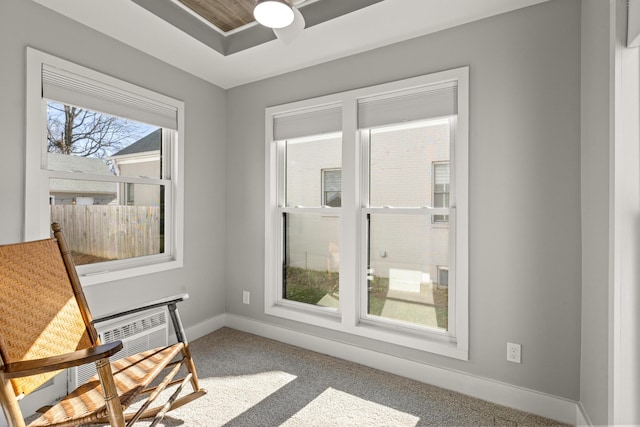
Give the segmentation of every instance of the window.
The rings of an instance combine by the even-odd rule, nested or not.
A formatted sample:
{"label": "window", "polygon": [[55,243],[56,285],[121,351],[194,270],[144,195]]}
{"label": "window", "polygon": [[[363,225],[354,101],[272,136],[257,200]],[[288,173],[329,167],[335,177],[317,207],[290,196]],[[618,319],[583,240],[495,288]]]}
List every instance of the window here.
{"label": "window", "polygon": [[468,68],[443,72],[266,109],[266,177],[269,191],[266,205],[267,227],[265,243],[266,280],[265,312],[271,315],[466,360],[468,343]]}
{"label": "window", "polygon": [[84,285],[179,267],[182,263],[182,142],[183,104],[178,101],[29,48],[27,54],[27,177],[25,239],[35,239],[49,236],[50,222],[60,222]]}
{"label": "window", "polygon": [[436,287],[437,266],[449,262],[450,235],[448,229],[442,230],[432,227],[431,220],[433,213],[443,206],[429,207],[430,167],[435,159],[449,159],[451,147],[450,119],[437,118],[417,121],[399,125],[395,124],[360,130],[361,138],[368,161],[368,180],[364,179],[365,193],[363,215],[362,219],[366,226],[366,253],[368,277],[368,295],[364,319],[388,325],[418,326],[444,331],[448,330],[449,303],[447,290]]}
{"label": "window", "polygon": [[[450,172],[449,161],[444,162],[434,162],[432,166],[433,172],[433,208],[449,208],[449,202]],[[433,223],[446,223],[448,220],[448,215],[433,215]]]}
{"label": "window", "polygon": [[124,187],[125,191],[126,205],[130,206],[135,204],[135,184],[131,183],[126,183]]}
{"label": "window", "polygon": [[322,205],[329,207],[341,207],[341,169],[322,169],[322,182],[323,186],[322,195]]}
{"label": "window", "polygon": [[342,140],[339,131],[341,124],[341,105],[330,104],[299,111],[294,115],[283,113],[274,118],[274,131],[281,139],[277,145],[281,167],[280,199],[277,216],[281,219],[279,231],[282,257],[280,263],[284,266],[278,279],[278,293],[281,303],[292,307],[304,305],[309,309],[335,312],[339,305],[340,212],[326,204],[325,192],[327,183],[324,178],[328,178],[331,191],[340,195],[340,182],[330,178],[325,173],[329,167],[341,166]]}

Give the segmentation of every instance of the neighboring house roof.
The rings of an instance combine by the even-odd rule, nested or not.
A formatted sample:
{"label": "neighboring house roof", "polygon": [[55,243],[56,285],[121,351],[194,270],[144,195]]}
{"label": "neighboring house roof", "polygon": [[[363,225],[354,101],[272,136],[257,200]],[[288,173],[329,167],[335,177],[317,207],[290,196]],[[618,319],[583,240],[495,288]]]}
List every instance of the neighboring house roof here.
{"label": "neighboring house roof", "polygon": [[[48,167],[50,170],[63,171],[69,171],[99,175],[113,175],[108,166],[102,159],[96,158],[77,156],[55,153],[48,153]],[[54,179],[50,179],[50,193],[76,193],[80,195],[85,194],[112,194],[115,196],[117,189],[117,183],[84,180]]]}
{"label": "neighboring house roof", "polygon": [[134,154],[151,152],[152,151],[160,151],[161,147],[161,138],[162,130],[163,129],[159,128],[130,145],[112,155],[110,158],[114,158],[122,156],[129,156]]}

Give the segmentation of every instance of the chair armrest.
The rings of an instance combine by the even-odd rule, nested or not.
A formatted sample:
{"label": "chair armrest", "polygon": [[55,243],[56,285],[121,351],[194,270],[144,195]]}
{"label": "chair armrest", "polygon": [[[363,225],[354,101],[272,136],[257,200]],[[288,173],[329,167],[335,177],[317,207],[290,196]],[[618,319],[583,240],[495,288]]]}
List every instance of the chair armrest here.
{"label": "chair armrest", "polygon": [[70,353],[44,358],[11,363],[5,364],[0,367],[0,371],[5,378],[13,378],[34,375],[68,368],[92,362],[112,356],[122,349],[123,345],[121,341],[115,341],[113,342],[80,350]]}
{"label": "chair armrest", "polygon": [[152,309],[157,307],[164,306],[174,305],[179,302],[183,301],[189,298],[189,294],[185,293],[179,295],[171,296],[156,300],[137,307],[109,314],[93,319],[93,324],[102,322],[116,318]]}

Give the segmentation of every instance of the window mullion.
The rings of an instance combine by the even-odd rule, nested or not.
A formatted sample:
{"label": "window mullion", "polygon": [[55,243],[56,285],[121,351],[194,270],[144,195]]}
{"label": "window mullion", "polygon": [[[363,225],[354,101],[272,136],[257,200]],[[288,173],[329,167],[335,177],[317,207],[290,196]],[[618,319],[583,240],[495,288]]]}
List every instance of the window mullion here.
{"label": "window mullion", "polygon": [[340,216],[342,209],[334,207],[311,207],[298,206],[294,207],[278,207],[280,214],[285,213],[304,213],[324,215],[331,216]]}
{"label": "window mullion", "polygon": [[363,212],[367,214],[378,214],[401,215],[445,215],[449,214],[450,208],[438,208],[430,207],[424,206],[426,207],[380,207],[362,208]]}
{"label": "window mullion", "polygon": [[92,181],[107,182],[129,183],[153,185],[162,185],[166,186],[170,185],[171,181],[162,179],[158,179],[143,177],[124,176],[106,175],[95,174],[80,172],[56,171],[46,171],[47,177],[52,178],[70,180]]}
{"label": "window mullion", "polygon": [[358,322],[357,306],[359,297],[359,277],[360,256],[357,243],[359,239],[358,233],[360,221],[358,210],[360,206],[359,179],[360,162],[358,157],[357,124],[357,102],[355,98],[348,98],[343,101],[342,134],[342,202],[341,231],[340,293],[340,306],[342,313],[342,325],[347,330],[353,330]]}
{"label": "window mullion", "polygon": [[457,337],[457,325],[458,317],[456,316],[458,303],[456,298],[457,290],[456,258],[456,208],[451,208],[449,213],[450,251],[448,277],[449,283],[448,290],[449,294],[448,305],[448,332],[450,336]]}
{"label": "window mullion", "polygon": [[358,215],[360,222],[359,250],[360,262],[358,266],[358,277],[357,281],[358,297],[358,302],[356,315],[358,324],[362,318],[366,317],[368,309],[369,266],[369,251],[368,247],[369,235],[369,215],[368,208],[369,204],[370,152],[370,132],[367,130],[358,130],[358,137],[361,169],[360,174],[359,193],[360,201],[358,206],[359,210]]}

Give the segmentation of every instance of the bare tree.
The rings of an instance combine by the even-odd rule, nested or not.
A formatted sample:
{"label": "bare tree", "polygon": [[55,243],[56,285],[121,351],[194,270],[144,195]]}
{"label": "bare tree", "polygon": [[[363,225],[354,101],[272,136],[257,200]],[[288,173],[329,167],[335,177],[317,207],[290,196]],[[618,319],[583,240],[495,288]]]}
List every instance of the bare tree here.
{"label": "bare tree", "polygon": [[48,152],[91,157],[105,158],[123,148],[130,143],[144,136],[145,127],[135,122],[85,109],[53,102],[48,102],[48,117],[47,128]]}

